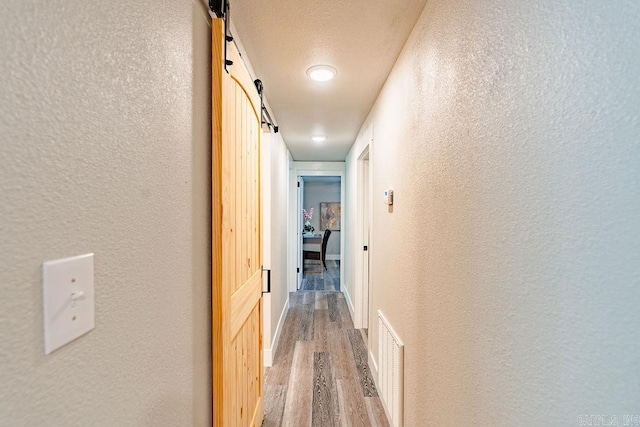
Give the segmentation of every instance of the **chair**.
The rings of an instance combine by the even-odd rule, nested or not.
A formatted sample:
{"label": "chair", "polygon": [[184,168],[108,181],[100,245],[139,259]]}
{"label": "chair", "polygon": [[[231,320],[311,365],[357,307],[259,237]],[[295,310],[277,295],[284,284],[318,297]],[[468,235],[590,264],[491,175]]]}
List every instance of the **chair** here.
{"label": "chair", "polygon": [[303,272],[305,271],[304,266],[306,264],[305,261],[310,260],[316,260],[321,262],[321,265],[324,265],[324,269],[327,270],[326,261],[326,253],[327,243],[332,230],[326,229],[324,233],[323,238],[321,244],[321,251],[315,251],[303,250]]}

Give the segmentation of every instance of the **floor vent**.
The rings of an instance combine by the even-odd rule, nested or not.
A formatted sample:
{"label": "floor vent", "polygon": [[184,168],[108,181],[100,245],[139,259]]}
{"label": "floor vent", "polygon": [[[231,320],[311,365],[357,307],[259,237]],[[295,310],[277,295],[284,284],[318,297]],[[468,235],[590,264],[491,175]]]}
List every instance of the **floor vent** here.
{"label": "floor vent", "polygon": [[404,346],[383,314],[378,309],[378,324],[379,338],[378,361],[379,368],[378,389],[392,426],[397,427],[402,427],[403,423],[403,397],[404,375]]}

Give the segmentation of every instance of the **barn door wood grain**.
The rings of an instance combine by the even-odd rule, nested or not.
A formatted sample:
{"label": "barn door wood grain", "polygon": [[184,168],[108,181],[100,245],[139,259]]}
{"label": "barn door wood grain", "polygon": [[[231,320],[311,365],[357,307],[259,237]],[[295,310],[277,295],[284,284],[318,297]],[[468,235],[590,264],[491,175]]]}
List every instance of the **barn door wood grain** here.
{"label": "barn door wood grain", "polygon": [[222,19],[213,19],[212,26],[212,241],[212,337],[214,426],[260,426],[263,418],[262,349],[261,261],[260,145],[261,141],[260,102],[256,89],[233,43],[227,43],[227,59],[234,62],[224,70],[225,46],[224,24]]}

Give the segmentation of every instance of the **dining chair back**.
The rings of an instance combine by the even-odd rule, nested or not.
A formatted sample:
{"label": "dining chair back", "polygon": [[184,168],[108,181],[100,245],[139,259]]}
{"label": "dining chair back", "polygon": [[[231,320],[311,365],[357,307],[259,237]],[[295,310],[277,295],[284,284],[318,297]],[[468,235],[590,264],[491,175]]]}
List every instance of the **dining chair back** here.
{"label": "dining chair back", "polygon": [[[319,261],[321,266],[324,266],[324,269],[327,270],[326,261],[326,252],[328,240],[331,234],[331,230],[327,229],[324,232],[322,241],[320,247],[320,251],[303,250],[303,264],[308,260],[312,260]],[[303,272],[306,270],[304,265],[303,266]],[[320,267],[320,271],[322,271],[322,267]]]}

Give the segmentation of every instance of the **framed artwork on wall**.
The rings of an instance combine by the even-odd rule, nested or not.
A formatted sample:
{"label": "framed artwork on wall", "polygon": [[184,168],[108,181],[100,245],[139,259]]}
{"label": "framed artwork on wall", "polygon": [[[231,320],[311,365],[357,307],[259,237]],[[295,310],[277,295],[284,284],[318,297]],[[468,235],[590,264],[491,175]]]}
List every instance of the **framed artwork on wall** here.
{"label": "framed artwork on wall", "polygon": [[340,231],[341,227],[341,207],[339,202],[320,202],[320,229],[323,230],[328,229],[332,231]]}

